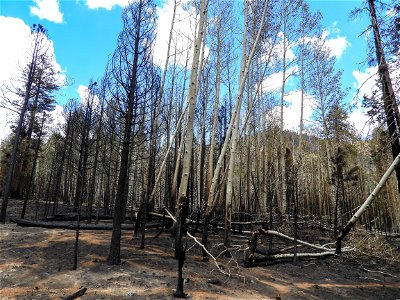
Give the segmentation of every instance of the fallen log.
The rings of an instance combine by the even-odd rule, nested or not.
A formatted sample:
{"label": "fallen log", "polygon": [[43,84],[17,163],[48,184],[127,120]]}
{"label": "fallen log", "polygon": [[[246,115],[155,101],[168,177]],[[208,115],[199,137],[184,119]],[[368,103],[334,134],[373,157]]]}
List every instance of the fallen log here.
{"label": "fallen log", "polygon": [[[245,267],[252,267],[257,265],[258,264],[271,261],[289,259],[293,259],[294,255],[293,253],[288,253],[284,254],[278,254],[266,255],[260,258],[254,258],[250,260],[245,261]],[[335,251],[324,251],[326,252],[310,253],[297,253],[296,256],[298,259],[307,258],[318,258],[327,257],[335,255]]]}
{"label": "fallen log", "polygon": [[[45,219],[45,221],[76,221],[77,219],[77,214],[56,214],[58,215],[51,216],[47,216]],[[113,216],[109,216],[103,215],[105,216],[100,216],[99,215],[98,220],[113,220]],[[80,220],[87,220],[88,218],[87,214],[82,216],[80,216]],[[92,214],[92,219],[95,219],[96,217],[97,216]],[[125,219],[127,220],[131,220],[131,218],[126,217]]]}
{"label": "fallen log", "polygon": [[[77,224],[75,223],[48,222],[27,220],[25,219],[11,218],[10,221],[17,224],[18,226],[33,227],[38,227],[52,229],[62,229],[77,230]],[[80,230],[112,230],[114,225],[110,224],[80,224],[79,227]],[[146,229],[157,228],[164,226],[162,223],[150,223],[146,225]],[[122,230],[133,230],[135,224],[122,224]]]}

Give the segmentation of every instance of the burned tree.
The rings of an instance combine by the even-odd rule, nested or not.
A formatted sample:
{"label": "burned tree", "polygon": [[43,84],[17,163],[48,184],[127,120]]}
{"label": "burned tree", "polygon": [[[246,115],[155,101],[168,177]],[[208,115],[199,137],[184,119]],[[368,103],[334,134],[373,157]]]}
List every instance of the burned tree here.
{"label": "burned tree", "polygon": [[[14,82],[9,86],[2,86],[2,106],[9,107],[11,106],[13,111],[17,112],[19,116],[15,131],[14,139],[8,172],[3,191],[3,199],[0,216],[0,222],[5,223],[8,200],[15,169],[21,138],[26,126],[28,129],[27,136],[31,137],[34,130],[36,120],[36,116],[42,109],[42,112],[50,109],[54,100],[52,94],[56,90],[61,86],[57,82],[58,73],[53,68],[51,64],[53,57],[50,53],[49,48],[49,41],[46,29],[41,25],[34,24],[31,29],[30,39],[32,40],[32,48],[30,54],[30,61],[23,71],[17,87]],[[17,96],[21,101],[16,103],[8,99],[10,94]],[[24,122],[29,111],[30,116],[27,127]],[[39,125],[35,127],[39,130],[41,136],[43,127]]]}
{"label": "burned tree", "polygon": [[132,3],[124,9],[122,18],[123,20],[123,28],[118,38],[117,47],[112,57],[110,68],[110,93],[115,100],[114,112],[116,112],[115,116],[119,119],[120,156],[119,171],[113,223],[113,230],[108,259],[108,264],[113,265],[120,263],[120,251],[121,225],[123,220],[129,192],[129,182],[130,152],[133,145],[132,141],[139,126],[139,122],[144,121],[140,117],[148,87],[145,83],[148,70],[151,66],[151,49],[154,38],[155,16],[155,9],[153,1],[149,0],[140,0]]}

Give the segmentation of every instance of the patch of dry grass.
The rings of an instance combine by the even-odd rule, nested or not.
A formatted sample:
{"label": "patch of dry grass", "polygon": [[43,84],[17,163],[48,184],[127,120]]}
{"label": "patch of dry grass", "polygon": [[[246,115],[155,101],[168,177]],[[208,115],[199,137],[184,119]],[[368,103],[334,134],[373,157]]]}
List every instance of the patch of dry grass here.
{"label": "patch of dry grass", "polygon": [[357,256],[361,254],[394,262],[400,262],[400,258],[399,251],[393,245],[388,242],[386,237],[377,233],[364,231],[353,231],[348,237],[346,244],[346,246],[353,248],[355,251],[347,252],[351,255]]}

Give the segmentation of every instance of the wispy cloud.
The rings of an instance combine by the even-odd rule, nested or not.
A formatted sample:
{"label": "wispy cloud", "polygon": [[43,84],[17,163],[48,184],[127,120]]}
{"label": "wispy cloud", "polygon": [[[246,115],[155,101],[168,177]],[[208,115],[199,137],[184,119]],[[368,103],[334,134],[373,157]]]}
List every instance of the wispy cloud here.
{"label": "wispy cloud", "polygon": [[59,4],[59,0],[34,0],[36,6],[30,6],[30,12],[34,15],[35,15],[41,19],[45,19],[52,22],[58,23],[62,23],[63,21],[63,13],[60,12]]}

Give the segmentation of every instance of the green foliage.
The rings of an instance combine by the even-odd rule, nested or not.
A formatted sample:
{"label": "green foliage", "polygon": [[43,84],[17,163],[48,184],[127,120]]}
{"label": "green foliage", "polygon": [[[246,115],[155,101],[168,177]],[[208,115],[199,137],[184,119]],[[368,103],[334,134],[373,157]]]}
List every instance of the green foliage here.
{"label": "green foliage", "polygon": [[353,128],[349,121],[349,116],[348,112],[344,106],[339,104],[341,103],[337,102],[329,108],[326,119],[327,127],[327,136],[332,139],[336,142],[345,143],[349,142],[355,138],[355,133]]}

